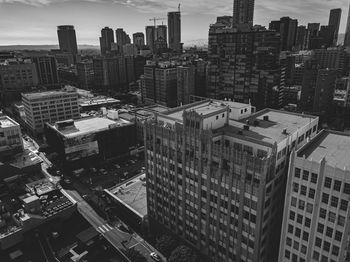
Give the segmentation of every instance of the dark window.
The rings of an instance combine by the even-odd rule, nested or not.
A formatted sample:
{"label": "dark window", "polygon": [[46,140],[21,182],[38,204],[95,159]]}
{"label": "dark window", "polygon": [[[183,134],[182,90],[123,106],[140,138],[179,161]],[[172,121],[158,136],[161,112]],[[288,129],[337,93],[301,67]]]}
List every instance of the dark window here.
{"label": "dark window", "polygon": [[315,189],[311,188],[309,190],[309,196],[308,194],[309,198],[314,199],[315,195]]}
{"label": "dark window", "polygon": [[304,180],[308,181],[309,177],[309,172],[305,170],[303,172],[303,180]]}
{"label": "dark window", "polygon": [[338,207],[338,203],[339,199],[338,197],[332,196],[331,199],[331,206],[335,207],[336,209]]}
{"label": "dark window", "polygon": [[323,193],[322,196],[322,203],[328,204],[329,198],[329,194]]}
{"label": "dark window", "polygon": [[321,247],[322,244],[322,240],[320,238],[316,237],[315,242],[315,246],[320,247]]}
{"label": "dark window", "polygon": [[340,192],[341,186],[341,181],[337,180],[334,181],[333,189],[339,192]]}
{"label": "dark window", "polygon": [[321,233],[322,235],[324,231],[324,225],[322,223],[318,223],[317,230],[317,232]]}
{"label": "dark window", "polygon": [[349,183],[345,183],[344,186],[343,193],[348,194],[350,195],[350,184]]}
{"label": "dark window", "polygon": [[324,187],[329,188],[331,188],[332,179],[328,177],[325,178]]}
{"label": "dark window", "polygon": [[317,183],[317,179],[318,175],[316,173],[312,173],[311,178],[311,182],[316,184]]}
{"label": "dark window", "polygon": [[295,168],[295,177],[300,178],[301,170],[299,168]]}

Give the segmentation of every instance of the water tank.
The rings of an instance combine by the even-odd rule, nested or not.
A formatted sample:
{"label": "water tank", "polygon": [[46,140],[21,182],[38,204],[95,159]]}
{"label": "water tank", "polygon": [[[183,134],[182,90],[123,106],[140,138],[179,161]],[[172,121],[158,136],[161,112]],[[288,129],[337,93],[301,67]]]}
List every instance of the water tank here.
{"label": "water tank", "polygon": [[107,115],[108,118],[112,120],[117,120],[119,119],[119,115],[117,110],[108,110]]}

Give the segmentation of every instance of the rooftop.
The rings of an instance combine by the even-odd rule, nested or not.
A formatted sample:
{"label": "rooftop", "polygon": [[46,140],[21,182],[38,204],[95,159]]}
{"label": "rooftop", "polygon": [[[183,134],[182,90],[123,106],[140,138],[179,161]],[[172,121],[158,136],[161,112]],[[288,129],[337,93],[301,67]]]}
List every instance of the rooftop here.
{"label": "rooftop", "polygon": [[350,135],[344,133],[328,131],[323,131],[309,143],[304,147],[298,151],[298,157],[303,157],[304,155],[307,160],[319,162],[324,158],[327,162],[327,164],[334,167],[338,167],[342,169],[345,167],[350,170],[350,161],[349,163],[350,155]]}
{"label": "rooftop", "polygon": [[10,118],[6,116],[0,116],[0,128],[6,128],[10,127],[19,126],[19,124]]}
{"label": "rooftop", "polygon": [[[318,117],[307,115],[292,113],[284,111],[280,111],[271,109],[264,109],[240,121],[229,121],[230,126],[238,128],[242,130],[249,120],[249,131],[243,130],[244,136],[245,136],[271,144],[278,143],[282,141],[289,135],[296,133],[299,129],[308,125]],[[264,120],[264,116],[268,116],[268,120]],[[282,134],[284,130],[286,130],[286,134]],[[254,123],[259,123],[255,126]]]}
{"label": "rooftop", "polygon": [[147,175],[143,174],[139,176],[128,181],[121,185],[107,191],[114,196],[120,202],[124,203],[127,207],[131,209],[140,216],[143,217],[147,215],[147,205],[146,188],[146,184],[145,180],[146,176]]}
{"label": "rooftop", "polygon": [[38,99],[48,98],[51,97],[64,95],[71,94],[78,94],[75,92],[70,92],[62,90],[54,90],[50,91],[38,92],[26,93],[22,94],[22,98],[23,97],[29,100]]}
{"label": "rooftop", "polygon": [[131,124],[130,122],[119,118],[118,120],[112,120],[107,118],[101,117],[95,117],[91,118],[86,118],[79,120],[74,121],[74,126],[76,126],[72,128],[60,129],[62,130],[57,129],[56,125],[51,125],[51,127],[61,134],[67,138],[70,138],[87,134],[92,133],[100,132],[106,130],[107,130],[113,127],[123,126]]}

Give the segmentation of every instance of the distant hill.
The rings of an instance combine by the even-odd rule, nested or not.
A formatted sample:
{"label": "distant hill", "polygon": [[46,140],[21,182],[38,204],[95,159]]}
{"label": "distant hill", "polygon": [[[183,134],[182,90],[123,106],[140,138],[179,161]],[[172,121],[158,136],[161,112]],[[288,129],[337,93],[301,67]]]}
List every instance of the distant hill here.
{"label": "distant hill", "polygon": [[[24,50],[41,51],[45,51],[53,49],[57,49],[59,48],[58,45],[7,45],[1,46],[0,44],[0,51],[20,51]],[[80,50],[91,49],[99,49],[99,46],[91,45],[78,45],[78,49]]]}
{"label": "distant hill", "polygon": [[200,47],[207,47],[208,45],[208,39],[198,39],[194,40],[187,41],[184,43],[184,47],[191,47],[195,46]]}

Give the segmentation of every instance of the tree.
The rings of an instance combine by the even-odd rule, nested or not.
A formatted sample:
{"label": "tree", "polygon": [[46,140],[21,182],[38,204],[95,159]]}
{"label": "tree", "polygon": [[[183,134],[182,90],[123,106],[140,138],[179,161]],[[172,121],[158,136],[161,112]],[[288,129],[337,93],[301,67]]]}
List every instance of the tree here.
{"label": "tree", "polygon": [[179,246],[174,250],[172,252],[169,259],[169,262],[198,262],[198,258],[195,252],[191,249],[186,246],[182,245],[180,246]]}
{"label": "tree", "polygon": [[168,235],[162,235],[161,237],[156,240],[156,249],[162,253],[165,257],[169,258],[170,255],[173,250],[177,247],[177,243],[175,239]]}
{"label": "tree", "polygon": [[133,262],[147,262],[147,260],[139,251],[134,249],[135,248],[131,248],[126,251],[126,256]]}

